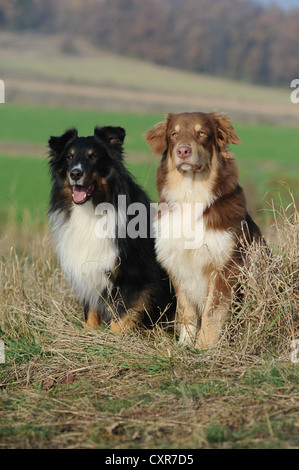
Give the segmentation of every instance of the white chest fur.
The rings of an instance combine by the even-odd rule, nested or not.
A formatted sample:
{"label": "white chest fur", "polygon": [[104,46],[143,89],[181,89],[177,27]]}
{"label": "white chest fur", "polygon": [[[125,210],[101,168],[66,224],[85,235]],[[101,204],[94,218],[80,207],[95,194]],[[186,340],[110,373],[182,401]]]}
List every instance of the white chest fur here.
{"label": "white chest fur", "polygon": [[66,221],[64,219],[64,214],[58,211],[51,215],[52,228],[55,239],[57,252],[63,269],[71,284],[75,292],[82,301],[88,301],[91,307],[95,307],[98,301],[100,295],[104,289],[111,287],[111,282],[110,277],[117,263],[118,256],[118,252],[113,240],[105,233],[101,236],[97,224],[99,217],[95,215],[95,210],[90,200],[83,205],[73,205],[70,218]]}
{"label": "white chest fur", "polygon": [[206,300],[207,295],[208,279],[205,273],[206,268],[214,270],[221,269],[231,256],[233,247],[233,234],[227,231],[206,229],[203,216],[198,216],[196,220],[193,235],[195,238],[190,245],[190,240],[183,229],[180,237],[173,233],[172,228],[180,224],[182,219],[178,215],[177,211],[170,210],[162,213],[160,220],[155,222],[156,236],[156,247],[157,257],[160,262],[169,273],[177,285],[183,288],[191,301],[202,311]]}

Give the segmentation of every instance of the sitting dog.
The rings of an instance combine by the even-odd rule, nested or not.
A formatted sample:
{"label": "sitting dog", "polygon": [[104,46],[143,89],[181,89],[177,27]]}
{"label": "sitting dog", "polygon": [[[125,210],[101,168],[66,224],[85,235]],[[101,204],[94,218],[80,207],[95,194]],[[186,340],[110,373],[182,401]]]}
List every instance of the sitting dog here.
{"label": "sitting dog", "polygon": [[[69,130],[59,137],[49,138],[50,157],[49,161],[53,183],[51,194],[49,216],[61,265],[75,292],[84,304],[86,326],[97,327],[103,322],[110,325],[112,331],[117,332],[142,326],[151,327],[159,321],[170,320],[174,314],[175,305],[174,295],[171,290],[168,276],[156,261],[154,239],[150,235],[150,202],[146,194],[134,181],[123,164],[123,143],[126,133],[122,127],[95,127],[93,136],[79,138],[76,129]],[[132,212],[135,202],[146,208],[146,215],[142,222],[146,232],[144,236],[133,234],[132,238],[128,234],[128,225],[133,222]]]}
{"label": "sitting dog", "polygon": [[[242,237],[248,242],[261,240],[261,232],[247,212],[244,194],[238,183],[238,173],[235,160],[228,148],[228,144],[239,144],[240,140],[227,116],[223,114],[193,112],[195,113],[168,114],[165,121],[156,124],[144,135],[154,155],[163,155],[157,174],[157,183],[160,208],[156,221],[157,238],[156,243],[157,258],[168,273],[174,286],[177,298],[177,310],[176,321],[181,342],[193,344],[199,349],[204,349],[214,346],[218,341],[229,311],[237,268],[242,261],[241,249]],[[171,224],[174,231],[181,222],[184,230],[186,223],[186,212],[192,217],[196,235],[192,245],[188,244],[188,235],[174,236],[170,229]]]}

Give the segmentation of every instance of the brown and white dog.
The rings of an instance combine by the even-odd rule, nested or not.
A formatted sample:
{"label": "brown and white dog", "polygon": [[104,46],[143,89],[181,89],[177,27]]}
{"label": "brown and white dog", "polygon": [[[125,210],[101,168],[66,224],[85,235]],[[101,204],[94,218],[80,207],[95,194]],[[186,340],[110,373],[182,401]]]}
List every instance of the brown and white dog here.
{"label": "brown and white dog", "polygon": [[[214,346],[218,341],[228,315],[233,289],[236,282],[234,278],[238,265],[242,262],[241,249],[242,237],[248,242],[261,240],[261,232],[247,212],[244,194],[238,183],[238,172],[235,160],[227,145],[241,143],[227,115],[223,114],[193,112],[195,113],[168,114],[165,121],[158,123],[144,134],[153,154],[163,155],[157,174],[157,184],[159,196],[159,209],[163,205],[163,210],[159,210],[156,221],[156,249],[158,260],[168,272],[175,288],[178,303],[176,321],[180,342],[192,344],[199,349],[204,349]],[[182,209],[185,205],[193,216],[193,223],[200,228],[196,233],[200,240],[200,244],[186,248],[187,237],[183,234],[179,237],[173,236],[173,232],[167,231],[172,224],[173,230],[182,220]],[[195,210],[196,205],[201,207],[201,213]],[[166,232],[171,235],[165,237]]]}

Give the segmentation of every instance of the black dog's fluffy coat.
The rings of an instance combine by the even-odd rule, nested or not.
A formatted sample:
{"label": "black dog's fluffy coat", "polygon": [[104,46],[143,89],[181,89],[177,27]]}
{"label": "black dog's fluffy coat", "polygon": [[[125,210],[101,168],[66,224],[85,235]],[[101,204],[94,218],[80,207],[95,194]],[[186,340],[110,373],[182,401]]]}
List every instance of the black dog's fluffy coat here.
{"label": "black dog's fluffy coat", "polygon": [[[116,332],[142,325],[150,328],[159,320],[172,320],[175,309],[174,300],[168,276],[158,264],[155,257],[154,240],[150,236],[150,202],[146,194],[134,181],[123,164],[123,143],[126,133],[122,127],[95,127],[94,136],[79,137],[76,129],[69,130],[59,137],[53,137],[49,139],[51,173],[53,184],[51,194],[49,215],[58,253],[62,266],[73,288],[83,303],[86,323],[91,326],[97,326],[103,321],[110,325],[111,329]],[[95,212],[97,205],[104,202],[112,204],[117,214],[119,194],[125,196],[127,207],[134,202],[142,203],[147,209],[147,238],[118,237],[117,216],[115,230],[116,236],[102,238],[96,235],[96,224],[99,219]],[[126,212],[120,215],[126,227],[132,217]]]}

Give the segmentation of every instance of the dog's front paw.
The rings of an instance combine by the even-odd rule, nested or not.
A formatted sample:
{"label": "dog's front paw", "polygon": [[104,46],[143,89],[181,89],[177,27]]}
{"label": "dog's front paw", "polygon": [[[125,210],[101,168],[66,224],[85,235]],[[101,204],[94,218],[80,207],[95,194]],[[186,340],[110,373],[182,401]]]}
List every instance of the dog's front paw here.
{"label": "dog's front paw", "polygon": [[196,338],[196,328],[192,326],[188,325],[189,326],[182,325],[180,326],[179,337],[179,344],[183,345],[194,346],[194,345]]}
{"label": "dog's front paw", "polygon": [[200,330],[197,339],[195,343],[195,349],[204,350],[210,349],[216,346],[219,336],[218,332],[213,331],[205,332],[202,330]]}

